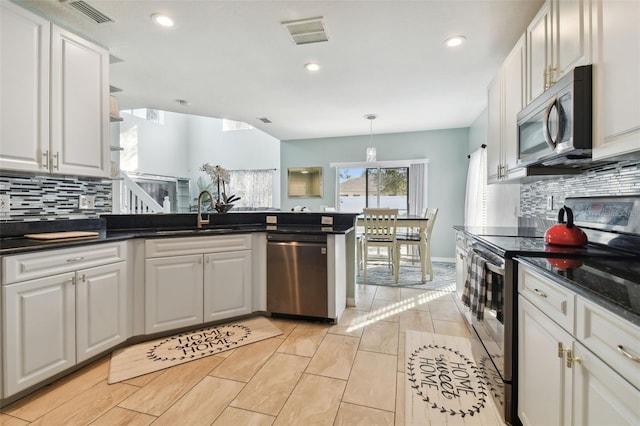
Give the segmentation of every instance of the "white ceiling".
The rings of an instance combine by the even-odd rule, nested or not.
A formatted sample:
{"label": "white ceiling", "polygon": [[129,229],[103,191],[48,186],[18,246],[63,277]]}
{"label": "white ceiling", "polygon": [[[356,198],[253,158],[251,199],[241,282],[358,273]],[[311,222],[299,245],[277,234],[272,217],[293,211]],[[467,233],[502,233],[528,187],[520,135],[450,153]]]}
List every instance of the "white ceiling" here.
{"label": "white ceiling", "polygon": [[[373,123],[373,134],[468,127],[486,107],[486,89],[501,63],[542,4],[542,0],[466,0],[360,1],[342,0],[324,1],[120,0],[84,0],[116,22],[97,24],[60,0],[23,0],[18,2],[109,48],[111,53],[124,61],[110,65],[111,84],[124,90],[116,94],[121,109],[146,107],[185,113],[244,121],[281,140],[369,134],[369,122],[363,116],[371,113],[379,115]],[[323,16],[329,36],[328,42],[296,46],[280,22]],[[151,22],[150,15],[157,12],[169,14],[176,23],[172,29],[163,29]],[[447,37],[461,33],[468,38],[464,45],[455,49],[446,49],[442,43]],[[312,75],[302,67],[313,60],[323,67]],[[263,125],[259,117],[267,117],[272,123]],[[178,105],[177,99],[188,100],[188,106]]]}

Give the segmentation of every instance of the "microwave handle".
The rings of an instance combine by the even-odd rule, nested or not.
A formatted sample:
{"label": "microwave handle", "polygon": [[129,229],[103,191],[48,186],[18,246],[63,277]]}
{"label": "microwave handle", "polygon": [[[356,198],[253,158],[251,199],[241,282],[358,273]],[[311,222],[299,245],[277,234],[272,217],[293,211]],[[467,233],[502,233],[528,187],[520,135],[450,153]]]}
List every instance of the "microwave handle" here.
{"label": "microwave handle", "polygon": [[[549,103],[546,109],[545,114],[544,120],[543,127],[544,138],[549,147],[553,150],[555,150],[560,137],[560,115],[558,101],[559,103],[558,97],[554,96]],[[549,127],[550,115],[555,105],[556,110],[558,125],[557,133],[555,139],[552,138]]]}

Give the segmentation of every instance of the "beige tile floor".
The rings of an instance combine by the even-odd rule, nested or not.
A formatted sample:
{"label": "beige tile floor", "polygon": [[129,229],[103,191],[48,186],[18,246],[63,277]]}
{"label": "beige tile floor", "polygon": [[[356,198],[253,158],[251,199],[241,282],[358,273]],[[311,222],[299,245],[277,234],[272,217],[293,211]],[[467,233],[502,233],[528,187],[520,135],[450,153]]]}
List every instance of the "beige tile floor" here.
{"label": "beige tile floor", "polygon": [[469,337],[464,321],[450,292],[358,285],[359,307],[348,309],[337,325],[278,319],[271,320],[284,331],[282,335],[217,355],[111,385],[106,384],[110,357],[104,358],[2,409],[0,416],[0,424],[8,426],[33,424],[40,425],[204,425],[404,425],[404,358],[405,330],[414,330]]}

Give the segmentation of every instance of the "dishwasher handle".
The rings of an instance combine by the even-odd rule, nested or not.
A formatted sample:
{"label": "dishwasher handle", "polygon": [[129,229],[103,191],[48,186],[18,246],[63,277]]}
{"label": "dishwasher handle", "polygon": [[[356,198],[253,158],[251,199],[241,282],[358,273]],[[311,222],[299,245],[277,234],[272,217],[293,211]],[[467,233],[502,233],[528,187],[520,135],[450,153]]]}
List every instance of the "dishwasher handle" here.
{"label": "dishwasher handle", "polygon": [[267,239],[268,243],[276,243],[280,242],[287,243],[316,243],[327,244],[327,234],[302,234],[280,233],[267,233]]}

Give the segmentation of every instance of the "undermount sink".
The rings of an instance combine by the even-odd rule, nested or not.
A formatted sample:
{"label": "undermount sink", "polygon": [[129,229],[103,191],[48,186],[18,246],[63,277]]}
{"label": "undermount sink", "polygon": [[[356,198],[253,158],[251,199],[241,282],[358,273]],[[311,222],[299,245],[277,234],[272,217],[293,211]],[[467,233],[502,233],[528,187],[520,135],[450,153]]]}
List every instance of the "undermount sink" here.
{"label": "undermount sink", "polygon": [[165,235],[186,234],[191,234],[214,233],[221,233],[228,232],[232,230],[232,228],[208,228],[204,229],[189,229],[167,230],[163,230],[154,232],[157,234]]}

